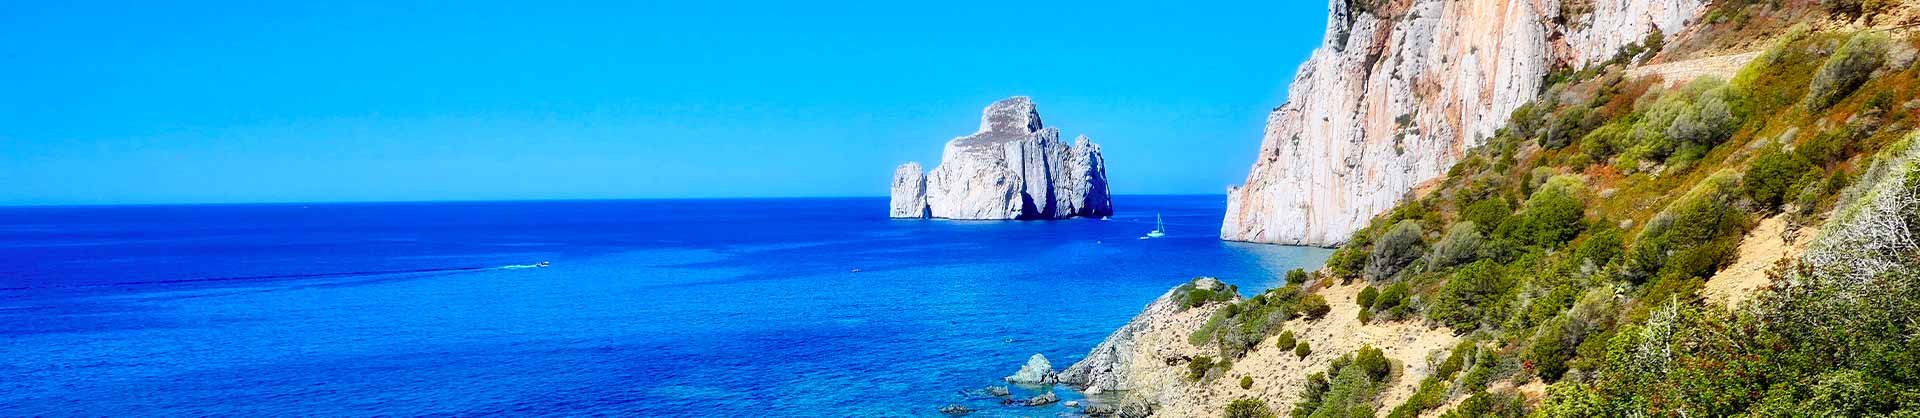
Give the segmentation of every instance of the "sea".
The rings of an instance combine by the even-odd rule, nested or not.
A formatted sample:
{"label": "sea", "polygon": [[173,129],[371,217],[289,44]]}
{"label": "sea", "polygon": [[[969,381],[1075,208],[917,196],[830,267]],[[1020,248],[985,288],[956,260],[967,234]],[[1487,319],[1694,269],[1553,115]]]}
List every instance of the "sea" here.
{"label": "sea", "polygon": [[[1013,221],[891,220],[885,198],[650,200],[44,207],[0,207],[0,416],[788,416],[811,417],[940,416],[939,407],[957,403],[979,410],[970,416],[1055,416],[1075,411],[1060,404],[1038,407],[1001,405],[996,399],[972,399],[962,392],[999,384],[1037,353],[1064,369],[1163,292],[1196,276],[1219,277],[1249,293],[1282,283],[1285,270],[1321,265],[1329,250],[1218,241],[1225,196],[1115,196],[1116,214],[1107,220]],[[1064,400],[1084,399],[1069,387],[1012,387],[1015,398],[1053,391]],[[1159,215],[1169,235],[1144,241]]]}

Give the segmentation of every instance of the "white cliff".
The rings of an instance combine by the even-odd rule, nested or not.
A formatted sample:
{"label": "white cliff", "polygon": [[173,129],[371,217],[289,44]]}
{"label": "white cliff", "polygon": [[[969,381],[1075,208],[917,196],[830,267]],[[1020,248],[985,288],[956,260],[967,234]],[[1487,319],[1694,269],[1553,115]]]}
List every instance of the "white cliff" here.
{"label": "white cliff", "polygon": [[1338,245],[1375,215],[1390,208],[1418,184],[1440,176],[1467,150],[1492,136],[1514,110],[1542,91],[1545,76],[1554,68],[1575,68],[1609,58],[1623,46],[1640,41],[1656,28],[1668,34],[1678,32],[1706,6],[1706,0],[1592,0],[1581,3],[1591,10],[1563,13],[1561,1],[1501,0],[1397,0],[1365,11],[1348,0],[1332,0],[1325,40],[1300,69],[1290,87],[1289,102],[1270,112],[1261,150],[1244,185],[1232,188],[1220,236],[1225,240],[1306,245]]}
{"label": "white cliff", "polygon": [[926,188],[926,176],[921,166],[915,162],[908,162],[896,168],[891,188],[890,217],[895,218],[924,218],[928,216]]}
{"label": "white cliff", "polygon": [[921,174],[919,164],[909,163],[896,169],[893,183],[890,215],[896,218],[936,218],[982,220],[1009,219],[1054,219],[1103,216],[1113,213],[1106,179],[1104,161],[1098,146],[1082,135],[1071,146],[1060,140],[1058,129],[1044,126],[1031,100],[1026,97],[1014,97],[994,103],[985,109],[978,132],[951,140],[946,144],[940,164],[929,173]]}

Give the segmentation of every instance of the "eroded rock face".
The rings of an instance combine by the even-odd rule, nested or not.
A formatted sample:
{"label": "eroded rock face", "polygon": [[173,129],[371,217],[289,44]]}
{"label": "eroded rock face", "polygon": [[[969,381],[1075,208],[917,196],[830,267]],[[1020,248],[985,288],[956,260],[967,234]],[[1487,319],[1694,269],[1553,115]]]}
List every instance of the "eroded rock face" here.
{"label": "eroded rock face", "polygon": [[1071,145],[1061,141],[1058,129],[1044,126],[1034,105],[1028,97],[1013,97],[989,105],[983,113],[979,132],[949,140],[944,150],[941,163],[929,173],[920,176],[918,164],[909,163],[896,169],[893,185],[890,215],[897,218],[931,217],[936,218],[985,220],[1004,219],[1059,219],[1080,216],[1107,216],[1113,212],[1106,180],[1104,161],[1098,146],[1082,135]]}
{"label": "eroded rock face", "polygon": [[1545,75],[1556,66],[1578,67],[1610,57],[1624,45],[1640,41],[1655,28],[1674,35],[1705,8],[1706,0],[1591,0],[1592,11],[1563,16],[1559,3],[1518,0],[1421,0],[1394,2],[1378,11],[1359,10],[1348,0],[1332,0],[1325,40],[1300,69],[1289,90],[1290,101],[1270,112],[1261,150],[1244,185],[1229,189],[1228,211],[1221,230],[1223,240],[1329,246],[1341,243],[1373,216],[1388,209],[1418,184],[1440,176],[1467,150],[1494,135],[1514,110],[1542,91]]}
{"label": "eroded rock face", "polygon": [[927,207],[926,182],[926,176],[920,165],[915,162],[908,162],[896,168],[891,188],[890,211],[890,218],[924,218],[929,216]]}

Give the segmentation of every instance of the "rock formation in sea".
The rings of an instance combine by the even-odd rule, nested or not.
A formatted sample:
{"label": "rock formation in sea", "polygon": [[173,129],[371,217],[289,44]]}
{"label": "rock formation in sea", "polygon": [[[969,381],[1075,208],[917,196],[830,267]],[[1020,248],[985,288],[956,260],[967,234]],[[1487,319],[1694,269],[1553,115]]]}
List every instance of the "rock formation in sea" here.
{"label": "rock formation in sea", "polygon": [[[1583,2],[1500,0],[1418,0],[1393,2],[1332,0],[1324,40],[1297,72],[1289,90],[1289,101],[1270,112],[1261,150],[1244,184],[1230,189],[1228,209],[1220,234],[1224,240],[1329,246],[1339,244],[1376,214],[1387,210],[1416,187],[1443,174],[1468,149],[1491,137],[1515,109],[1539,95],[1551,69],[1576,68],[1612,57],[1621,47],[1640,42],[1656,30],[1672,35],[1700,16],[1707,0],[1603,0]],[[1562,10],[1568,4],[1579,4],[1578,10]]]}
{"label": "rock formation in sea", "polygon": [[1021,369],[1014,374],[1003,379],[1010,383],[1032,385],[1049,385],[1058,383],[1058,379],[1049,361],[1042,354],[1034,354]]}
{"label": "rock formation in sea", "polygon": [[940,164],[925,174],[918,163],[909,162],[896,168],[891,191],[890,216],[897,218],[935,218],[981,220],[1032,219],[1054,219],[1107,216],[1113,212],[1101,148],[1083,135],[1070,145],[1060,140],[1059,129],[1044,126],[1032,101],[1026,97],[1015,97],[995,102],[984,110],[978,132],[953,139],[946,144]]}

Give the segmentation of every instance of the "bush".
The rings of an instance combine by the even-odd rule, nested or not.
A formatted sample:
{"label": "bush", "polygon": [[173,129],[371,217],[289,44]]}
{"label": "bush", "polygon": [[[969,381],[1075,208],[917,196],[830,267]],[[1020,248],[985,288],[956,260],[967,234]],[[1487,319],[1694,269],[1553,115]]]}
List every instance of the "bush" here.
{"label": "bush", "polygon": [[1331,309],[1324,297],[1316,294],[1311,294],[1302,298],[1298,304],[1300,312],[1309,320],[1317,320],[1322,318],[1329,313]]}
{"label": "bush", "polygon": [[1475,222],[1471,221],[1461,221],[1449,226],[1445,234],[1432,248],[1427,265],[1429,269],[1437,269],[1449,267],[1470,260],[1476,256],[1484,239]]}
{"label": "bush", "polygon": [[1544,247],[1554,248],[1577,236],[1584,227],[1584,205],[1580,202],[1578,194],[1583,186],[1578,178],[1570,176],[1555,176],[1529,198],[1524,211],[1520,213],[1514,228],[1508,233],[1513,239]]}
{"label": "bush", "polygon": [[1374,286],[1367,286],[1356,295],[1356,302],[1362,310],[1368,310],[1372,307],[1379,295],[1379,291]]}
{"label": "bush", "polygon": [[1286,350],[1295,348],[1298,342],[1293,331],[1289,330],[1283,332],[1277,337],[1275,345],[1277,349]]}
{"label": "bush", "polygon": [[1294,349],[1294,354],[1302,360],[1311,354],[1311,348],[1309,342],[1302,340]]}
{"label": "bush", "polygon": [[1654,276],[1682,278],[1707,277],[1730,260],[1740,235],[1746,230],[1747,216],[1732,205],[1737,188],[1732,176],[1718,175],[1706,179],[1653,217],[1635,240],[1625,273],[1628,278],[1640,283]]}
{"label": "bush", "polygon": [[[1386,359],[1381,351],[1370,346],[1364,346],[1355,352],[1341,357],[1329,365],[1327,373],[1336,376],[1326,385],[1327,389],[1311,397],[1303,397],[1303,401],[1297,405],[1291,415],[1298,417],[1323,418],[1372,417],[1374,413],[1372,404],[1385,384],[1384,379],[1392,373],[1391,363]],[[1313,386],[1310,377],[1309,388]]]}
{"label": "bush", "polygon": [[[1224,416],[1227,418],[1273,418],[1277,415],[1268,407],[1264,401],[1257,399],[1240,399],[1230,402],[1225,408],[1225,412]],[[1243,387],[1250,386],[1250,380],[1243,379]]]}
{"label": "bush", "polygon": [[1289,271],[1286,275],[1286,283],[1289,285],[1304,285],[1309,278],[1308,273],[1302,269],[1297,268]]}
{"label": "bush", "polygon": [[1884,63],[1888,41],[1885,36],[1863,32],[1855,35],[1836,51],[1821,67],[1811,82],[1807,96],[1807,103],[1811,110],[1824,110],[1848,96],[1869,80],[1872,73]]}
{"label": "bush", "polygon": [[1365,272],[1366,279],[1377,282],[1390,278],[1422,255],[1424,251],[1423,233],[1418,222],[1411,220],[1404,220],[1395,224],[1379,237],[1374,245]]}
{"label": "bush", "polygon": [[1513,213],[1512,205],[1504,198],[1497,196],[1470,203],[1462,211],[1461,215],[1462,219],[1473,224],[1482,235],[1491,233],[1495,228],[1506,220]]}
{"label": "bush", "polygon": [[1623,237],[1620,229],[1610,224],[1602,222],[1594,224],[1588,233],[1588,237],[1576,248],[1575,253],[1576,260],[1581,263],[1591,263],[1592,267],[1598,268],[1606,265],[1619,255],[1623,248]]}
{"label": "bush", "polygon": [[1397,282],[1388,286],[1379,296],[1375,298],[1374,306],[1377,310],[1390,312],[1395,309],[1405,306],[1411,289],[1409,285],[1405,282]]}
{"label": "bush", "polygon": [[1745,195],[1754,202],[1769,210],[1778,208],[1789,194],[1798,190],[1803,186],[1799,181],[1813,167],[1812,163],[1797,154],[1785,152],[1778,147],[1769,147],[1754,158],[1742,178],[1742,188]]}
{"label": "bush", "polygon": [[1250,389],[1253,383],[1253,379],[1249,376],[1245,376],[1243,375],[1239,382],[1239,386],[1243,389]]}
{"label": "bush", "polygon": [[1331,275],[1344,280],[1359,277],[1365,268],[1368,258],[1368,252],[1367,247],[1358,245],[1350,241],[1328,257],[1327,268]]}
{"label": "bush", "polygon": [[1206,356],[1198,356],[1189,360],[1187,377],[1192,380],[1199,380],[1205,377],[1208,371],[1212,370],[1215,365],[1213,358]]}
{"label": "bush", "polygon": [[1490,260],[1481,260],[1463,267],[1452,275],[1436,295],[1428,316],[1453,328],[1459,333],[1477,328],[1482,322],[1497,321],[1497,314],[1503,306],[1510,286],[1497,264]]}

